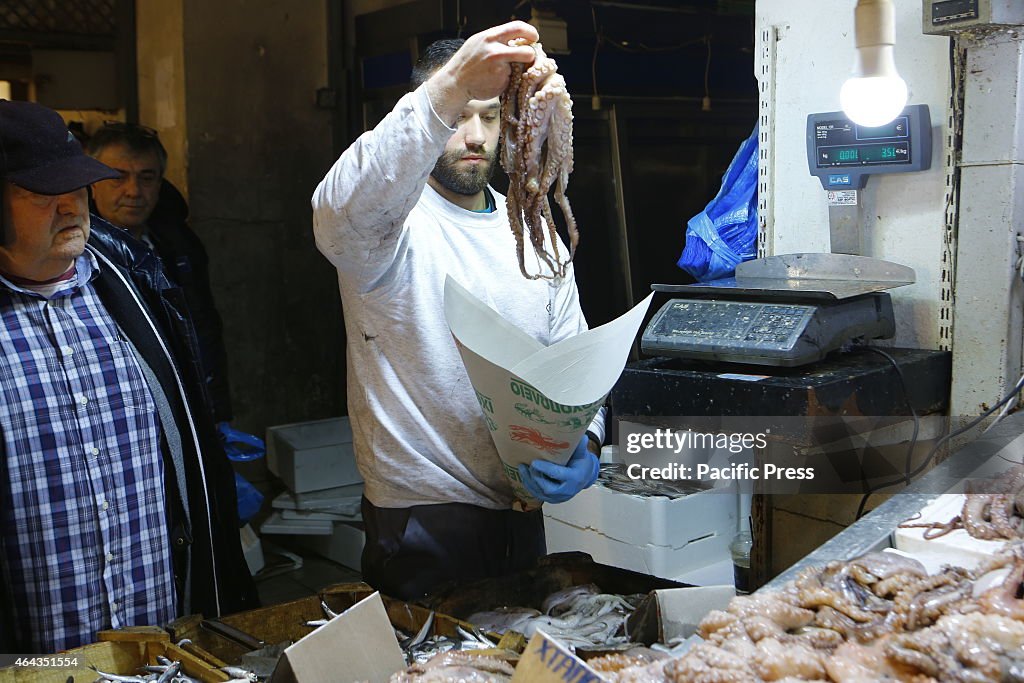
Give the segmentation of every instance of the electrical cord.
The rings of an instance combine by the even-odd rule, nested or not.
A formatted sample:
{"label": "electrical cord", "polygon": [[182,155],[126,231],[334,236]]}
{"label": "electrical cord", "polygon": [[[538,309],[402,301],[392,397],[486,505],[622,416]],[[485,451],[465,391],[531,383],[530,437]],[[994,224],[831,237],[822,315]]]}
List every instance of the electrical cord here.
{"label": "electrical cord", "polygon": [[[898,377],[904,399],[913,419],[913,430],[905,458],[904,474],[903,481],[909,486],[911,478],[912,457],[920,431],[920,420],[911,400],[905,377],[900,366],[893,356],[879,348],[863,345],[862,349],[882,356],[892,365]],[[858,507],[856,519],[862,516],[864,508],[869,497],[875,490],[865,481],[865,493]]]}
{"label": "electrical cord", "polygon": [[[965,426],[939,439],[919,467],[909,475],[912,480],[927,468],[936,454],[946,442],[974,428],[986,418],[999,409],[1024,389],[1024,374],[1013,389],[996,403]],[[857,518],[862,516],[867,499],[871,494],[883,489],[896,485],[904,481],[903,477],[902,479],[881,484],[865,494],[858,509]]]}
{"label": "electrical cord", "polygon": [[[996,417],[982,432],[982,435],[986,433],[998,424],[1002,419],[1006,417],[1014,406],[1014,402],[1010,401],[1005,404],[1002,409]],[[1024,375],[1022,375],[1018,382],[1024,381]]]}

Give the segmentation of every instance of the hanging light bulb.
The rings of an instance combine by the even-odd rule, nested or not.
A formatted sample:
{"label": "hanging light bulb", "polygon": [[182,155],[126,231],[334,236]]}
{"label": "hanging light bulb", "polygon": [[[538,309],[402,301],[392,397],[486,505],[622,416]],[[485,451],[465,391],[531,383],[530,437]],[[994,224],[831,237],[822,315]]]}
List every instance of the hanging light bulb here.
{"label": "hanging light bulb", "polygon": [[845,82],[840,91],[840,100],[843,111],[853,122],[866,126],[878,126],[888,123],[901,113],[907,102],[907,85],[897,72],[894,57],[895,28],[894,8],[891,0],[858,0],[855,11],[855,33],[857,50],[852,77]]}

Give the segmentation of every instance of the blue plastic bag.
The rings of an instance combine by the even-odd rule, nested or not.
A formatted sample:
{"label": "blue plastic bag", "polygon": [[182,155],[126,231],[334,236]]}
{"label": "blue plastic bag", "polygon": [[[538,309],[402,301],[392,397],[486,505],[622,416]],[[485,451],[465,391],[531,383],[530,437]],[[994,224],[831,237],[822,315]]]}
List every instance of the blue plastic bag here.
{"label": "blue plastic bag", "polygon": [[676,264],[701,282],[732,276],[738,263],[755,257],[758,228],[757,197],[758,165],[758,129],[756,125],[753,132],[741,145],[725,174],[719,192],[701,213],[691,218],[687,225],[685,248]]}
{"label": "blue plastic bag", "polygon": [[255,487],[255,486],[242,477],[236,471],[235,478],[239,519],[242,525],[246,524],[259,510],[265,497]]}

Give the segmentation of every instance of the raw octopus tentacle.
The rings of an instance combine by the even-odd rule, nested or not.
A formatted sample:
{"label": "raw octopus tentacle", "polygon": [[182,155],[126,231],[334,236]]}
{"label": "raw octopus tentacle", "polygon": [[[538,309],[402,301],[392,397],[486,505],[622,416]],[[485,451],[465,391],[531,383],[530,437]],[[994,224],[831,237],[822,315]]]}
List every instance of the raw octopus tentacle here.
{"label": "raw octopus tentacle", "polygon": [[[521,273],[528,279],[557,279],[565,276],[579,239],[577,226],[565,193],[573,162],[571,97],[554,61],[545,55],[539,43],[535,43],[536,59],[527,69],[523,64],[512,64],[509,85],[500,97],[503,112],[501,132],[502,146],[501,163],[510,180],[507,204],[510,225],[514,234]],[[566,218],[570,247],[568,259],[562,262],[559,252],[559,241],[547,194],[554,187],[556,200]],[[540,272],[528,273],[525,261],[525,244],[527,236],[541,266]],[[528,44],[520,39],[512,44]]]}

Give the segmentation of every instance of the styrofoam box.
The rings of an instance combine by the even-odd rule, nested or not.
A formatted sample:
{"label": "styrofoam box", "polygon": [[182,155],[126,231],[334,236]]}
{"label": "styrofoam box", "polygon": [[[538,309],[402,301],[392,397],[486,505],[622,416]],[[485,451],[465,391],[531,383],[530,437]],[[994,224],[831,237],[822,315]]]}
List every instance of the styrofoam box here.
{"label": "styrofoam box", "polygon": [[301,493],[328,489],[358,483],[362,481],[356,466],[352,444],[352,433],[347,416],[322,420],[270,427],[267,431],[267,466],[293,493]]}
{"label": "styrofoam box", "polygon": [[296,539],[301,545],[326,558],[361,572],[361,556],[365,541],[365,532],[356,526],[340,522],[334,524],[333,534],[326,536],[305,536]]}
{"label": "styrofoam box", "polygon": [[728,547],[737,530],[737,498],[734,492],[703,492],[676,499],[634,496],[609,490],[601,486],[592,486],[565,503],[544,506],[545,524],[549,552],[580,550],[588,553],[598,562],[668,578],[673,578],[728,558]]}
{"label": "styrofoam box", "polygon": [[279,511],[275,511],[261,524],[260,533],[264,535],[330,535],[333,530],[333,522],[329,520],[314,520],[284,519]]}

